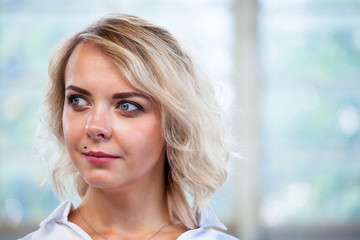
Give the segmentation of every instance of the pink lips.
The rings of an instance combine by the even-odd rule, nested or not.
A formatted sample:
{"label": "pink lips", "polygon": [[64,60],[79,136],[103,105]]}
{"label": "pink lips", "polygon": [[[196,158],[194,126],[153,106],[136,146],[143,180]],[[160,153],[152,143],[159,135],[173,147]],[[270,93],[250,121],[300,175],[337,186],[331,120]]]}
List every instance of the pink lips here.
{"label": "pink lips", "polygon": [[118,159],[119,157],[120,156],[116,156],[108,154],[101,152],[96,152],[91,151],[84,153],[84,154],[86,158],[90,163],[97,164],[106,164],[114,161]]}

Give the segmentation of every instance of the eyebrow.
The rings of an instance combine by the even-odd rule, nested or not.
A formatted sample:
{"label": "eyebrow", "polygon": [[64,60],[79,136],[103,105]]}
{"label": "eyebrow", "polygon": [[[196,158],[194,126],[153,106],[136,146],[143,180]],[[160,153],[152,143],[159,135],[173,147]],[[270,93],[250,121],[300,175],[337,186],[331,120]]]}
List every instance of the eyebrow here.
{"label": "eyebrow", "polygon": [[71,85],[69,85],[69,86],[64,89],[67,90],[72,90],[79,93],[89,96],[91,96],[90,92],[87,91],[87,90]]}
{"label": "eyebrow", "polygon": [[146,99],[149,99],[149,97],[145,95],[138,92],[126,92],[122,93],[117,93],[112,96],[113,99],[123,99],[133,97],[138,97]]}
{"label": "eyebrow", "polygon": [[[141,93],[137,92],[125,92],[121,93],[116,93],[112,95],[112,99],[122,99],[134,97],[138,97],[146,99],[149,99],[149,97]],[[91,93],[88,91],[82,88],[77,87],[73,85],[69,85],[65,90],[72,90],[79,93],[89,96],[91,96]]]}

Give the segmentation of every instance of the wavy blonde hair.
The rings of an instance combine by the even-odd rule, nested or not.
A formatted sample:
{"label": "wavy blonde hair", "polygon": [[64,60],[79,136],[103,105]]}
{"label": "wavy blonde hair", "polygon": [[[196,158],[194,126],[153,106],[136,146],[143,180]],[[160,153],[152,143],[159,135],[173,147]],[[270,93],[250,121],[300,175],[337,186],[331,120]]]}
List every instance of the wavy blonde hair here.
{"label": "wavy blonde hair", "polygon": [[[55,49],[49,64],[49,73],[50,79],[43,107],[46,113],[43,117],[43,122],[48,130],[56,139],[58,150],[53,156],[49,164],[54,189],[60,198],[64,197],[70,184],[80,197],[84,196],[88,188],[87,184],[78,172],[68,155],[64,143],[62,124],[62,115],[65,99],[65,88],[64,73],[69,58],[76,46],[81,42],[86,42],[95,46],[112,61],[132,86],[151,97],[161,108],[162,133],[166,143],[166,176],[168,208],[172,222],[181,224],[191,229],[196,228],[199,224],[198,214],[212,194],[221,187],[227,176],[225,165],[228,155],[223,136],[220,111],[213,89],[208,82],[198,74],[191,59],[169,32],[135,16],[117,14],[104,17],[77,34],[66,40]],[[191,195],[193,199],[193,204],[188,203],[187,194]]]}

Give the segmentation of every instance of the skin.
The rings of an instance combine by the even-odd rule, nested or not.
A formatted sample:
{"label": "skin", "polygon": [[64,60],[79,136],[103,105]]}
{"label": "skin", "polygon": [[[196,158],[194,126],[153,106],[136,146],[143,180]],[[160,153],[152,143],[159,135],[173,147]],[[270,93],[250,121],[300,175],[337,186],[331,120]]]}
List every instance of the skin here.
{"label": "skin", "polygon": [[[89,185],[89,189],[79,207],[86,219],[96,231],[110,239],[148,239],[162,226],[170,222],[169,215],[167,208],[164,168],[165,142],[161,133],[161,121],[159,109],[149,98],[131,86],[118,70],[112,62],[95,47],[86,43],[80,43],[69,58],[65,73],[65,94],[66,98],[62,118],[65,143],[70,156],[82,176]],[[79,215],[77,211],[72,211],[69,216],[69,220],[78,225],[94,239],[103,239],[90,228]],[[157,235],[156,239],[176,239],[185,229],[173,224]],[[113,156],[110,161],[103,164],[94,163],[89,160],[89,152],[102,152]]]}

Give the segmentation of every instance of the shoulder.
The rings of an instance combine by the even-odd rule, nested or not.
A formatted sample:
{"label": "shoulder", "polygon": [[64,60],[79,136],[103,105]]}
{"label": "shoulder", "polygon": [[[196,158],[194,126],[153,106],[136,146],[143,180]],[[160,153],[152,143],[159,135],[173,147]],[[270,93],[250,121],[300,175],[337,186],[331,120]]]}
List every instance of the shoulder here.
{"label": "shoulder", "polygon": [[200,213],[200,226],[199,228],[187,231],[180,236],[177,240],[236,240],[238,239],[221,231],[215,229],[220,229],[224,231],[228,230],[227,229],[218,219],[215,213],[209,205],[205,210]]}
{"label": "shoulder", "polygon": [[60,240],[67,239],[78,240],[89,239],[87,238],[81,237],[78,233],[67,226],[63,224],[55,222],[51,223],[49,223],[43,226],[42,226],[37,230],[18,240]]}
{"label": "shoulder", "polygon": [[180,236],[177,240],[238,240],[238,239],[230,235],[220,231],[211,228],[203,229],[205,228],[201,228],[199,229],[191,230],[186,232]]}
{"label": "shoulder", "polygon": [[86,234],[76,225],[68,221],[67,217],[72,208],[71,202],[65,201],[54,210],[45,220],[40,223],[40,228],[37,230],[18,240],[60,240],[66,239],[66,238],[74,240],[81,239],[90,240],[91,238]]}
{"label": "shoulder", "polygon": [[183,233],[177,240],[238,240],[238,239],[221,231],[215,229],[221,229],[224,231],[228,230],[227,229],[218,219],[215,213],[212,208],[208,205],[206,209],[200,213],[200,227]]}

